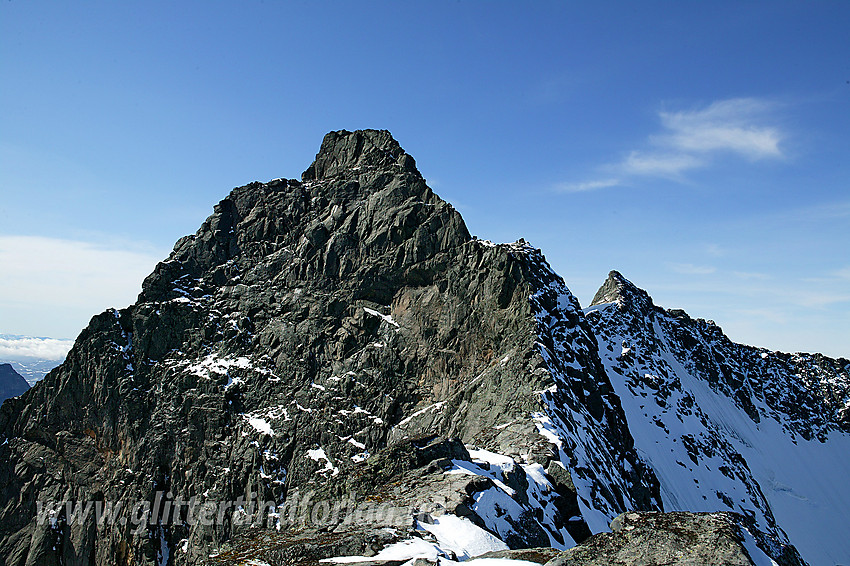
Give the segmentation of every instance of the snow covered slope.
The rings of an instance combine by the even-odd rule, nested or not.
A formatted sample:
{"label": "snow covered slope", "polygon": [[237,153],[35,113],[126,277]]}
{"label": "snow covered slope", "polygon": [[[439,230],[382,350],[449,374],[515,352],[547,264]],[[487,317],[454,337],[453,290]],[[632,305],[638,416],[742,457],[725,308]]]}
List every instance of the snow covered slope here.
{"label": "snow covered slope", "polygon": [[604,368],[623,408],[639,455],[651,466],[659,480],[664,511],[735,511],[749,518],[762,536],[759,542],[775,551],[790,542],[812,566],[850,562],[850,436],[846,414],[850,395],[850,361],[834,360],[815,354],[784,354],[732,343],[712,321],[693,320],[681,311],[666,311],[655,306],[649,296],[613,271],[584,315],[592,324]]}

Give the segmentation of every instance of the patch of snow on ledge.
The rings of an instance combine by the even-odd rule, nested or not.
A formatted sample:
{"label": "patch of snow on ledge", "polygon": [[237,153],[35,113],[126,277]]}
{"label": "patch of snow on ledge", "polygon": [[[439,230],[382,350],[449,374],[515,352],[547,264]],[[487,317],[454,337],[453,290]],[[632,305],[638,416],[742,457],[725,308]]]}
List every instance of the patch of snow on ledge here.
{"label": "patch of snow on ledge", "polygon": [[269,422],[262,418],[256,417],[249,417],[247,420],[249,425],[250,425],[255,429],[260,432],[270,436],[275,436],[271,426]]}
{"label": "patch of snow on ledge", "polygon": [[441,549],[453,551],[460,561],[492,551],[509,550],[507,544],[490,533],[479,527],[467,519],[448,514],[433,518],[433,524],[417,522],[418,528],[432,533],[437,539]]}
{"label": "patch of snow on ledge", "polygon": [[396,332],[400,331],[400,325],[393,319],[391,315],[385,315],[373,309],[364,306],[364,311],[368,314],[378,317],[392,326],[395,327]]}
{"label": "patch of snow on ledge", "polygon": [[324,468],[318,471],[317,473],[322,474],[330,473],[331,476],[336,476],[339,472],[339,468],[335,466],[325,452],[323,448],[316,449],[307,450],[307,457],[318,462],[325,461]]}

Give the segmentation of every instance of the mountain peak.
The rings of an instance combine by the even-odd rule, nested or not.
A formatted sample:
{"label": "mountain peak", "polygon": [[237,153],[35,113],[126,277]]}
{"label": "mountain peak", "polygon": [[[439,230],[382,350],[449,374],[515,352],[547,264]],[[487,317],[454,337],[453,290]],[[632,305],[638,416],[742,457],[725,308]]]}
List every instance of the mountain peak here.
{"label": "mountain peak", "polygon": [[350,132],[346,130],[332,131],[325,135],[318,153],[313,163],[302,175],[303,181],[318,180],[335,176],[353,168],[374,167],[390,167],[397,165],[408,171],[418,174],[414,159],[405,152],[389,131],[368,129]]}
{"label": "mountain peak", "polygon": [[623,304],[629,307],[635,307],[642,311],[650,309],[653,305],[652,299],[646,292],[635,285],[616,270],[612,270],[605,281],[595,294],[591,303],[591,306],[607,303],[616,302]]}

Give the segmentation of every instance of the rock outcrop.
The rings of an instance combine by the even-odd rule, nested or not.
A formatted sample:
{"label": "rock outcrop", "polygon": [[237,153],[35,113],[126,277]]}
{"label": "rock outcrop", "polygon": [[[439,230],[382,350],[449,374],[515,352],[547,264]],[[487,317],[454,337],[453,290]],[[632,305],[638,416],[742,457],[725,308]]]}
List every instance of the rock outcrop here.
{"label": "rock outcrop", "polygon": [[[612,532],[597,534],[582,544],[561,554],[547,563],[546,566],[617,566],[627,564],[637,566],[701,566],[709,564],[736,566],[770,565],[771,561],[756,545],[752,537],[742,525],[742,517],[728,513],[636,513],[630,512],[617,517],[611,524]],[[795,559],[782,560],[783,566],[801,563]]]}
{"label": "rock outcrop", "polygon": [[[153,563],[166,553],[179,563],[201,562],[238,534],[230,513],[213,525],[188,525],[188,517],[133,534],[129,504],[141,501],[153,506],[161,494],[201,501],[236,501],[239,497],[281,504],[295,494],[320,488],[344,499],[350,483],[382,452],[425,435],[437,435],[516,459],[516,466],[495,473],[488,463],[471,464],[491,509],[468,510],[475,522],[515,546],[566,545],[589,534],[570,475],[573,454],[558,450],[538,431],[546,406],[539,395],[544,389],[563,420],[587,419],[596,430],[595,450],[620,471],[623,482],[593,496],[619,512],[632,505],[653,507],[653,479],[635,453],[621,412],[595,356],[593,341],[578,304],[538,251],[525,244],[497,245],[472,239],[458,213],[429,189],[411,159],[387,132],[331,132],[300,181],[282,179],[235,188],[194,236],[184,238],[146,280],[136,305],[95,316],[63,363],[32,392],[2,408],[4,499],[0,550],[9,562],[89,559],[98,563]],[[74,521],[60,510],[52,522],[37,524],[38,501],[125,501],[124,525]],[[540,491],[515,501],[493,482],[525,488],[530,473],[539,480]],[[566,334],[576,343],[557,360],[551,357]],[[492,508],[504,498],[513,502],[507,515]],[[381,476],[360,489],[381,492]],[[428,497],[404,501],[414,509],[428,503]],[[597,379],[585,380],[579,367],[591,367]]]}

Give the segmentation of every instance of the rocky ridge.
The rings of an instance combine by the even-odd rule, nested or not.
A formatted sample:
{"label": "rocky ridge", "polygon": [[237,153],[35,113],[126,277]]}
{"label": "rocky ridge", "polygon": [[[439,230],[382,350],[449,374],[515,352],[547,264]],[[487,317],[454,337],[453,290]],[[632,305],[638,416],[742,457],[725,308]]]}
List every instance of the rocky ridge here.
{"label": "rocky ridge", "polygon": [[591,306],[584,311],[598,341],[601,360],[626,413],[640,453],[658,474],[665,510],[711,511],[726,510],[740,513],[774,556],[783,556],[791,542],[814,564],[839,563],[850,555],[850,548],[841,532],[849,520],[850,490],[842,478],[848,462],[847,408],[850,404],[850,361],[814,354],[774,352],[731,342],[714,322],[689,317],[683,310],[666,310],[655,305],[649,295],[614,270],[596,295]]}
{"label": "rocky ridge", "polygon": [[[491,551],[537,547],[567,548],[609,528],[608,523],[624,511],[671,509],[663,469],[647,457],[632,429],[631,395],[622,402],[621,377],[607,353],[616,335],[601,324],[607,308],[599,304],[586,313],[539,252],[524,242],[497,245],[471,237],[458,213],[429,189],[412,159],[386,131],[328,133],[315,160],[298,181],[282,179],[235,188],[194,235],[179,240],[170,256],[146,279],[136,304],[93,317],[63,364],[25,395],[4,403],[0,412],[0,551],[5,564],[234,564],[260,558],[274,564],[306,563],[343,555],[375,560],[414,545],[425,556],[465,559]],[[760,549],[782,563],[797,563],[788,538],[745,480],[756,507],[737,505]],[[210,524],[194,522],[186,505],[168,519],[152,513],[141,529],[130,505],[139,501],[156,508],[164,498],[198,503],[237,502]],[[63,507],[39,521],[38,501],[125,502],[113,521],[75,520]],[[787,429],[816,440],[842,427],[828,408],[811,406],[813,418],[785,419]],[[616,280],[599,292],[617,306],[627,302]],[[710,383],[723,394],[731,378]],[[448,534],[460,530],[469,536],[459,542]],[[819,367],[839,367],[824,359]]]}

